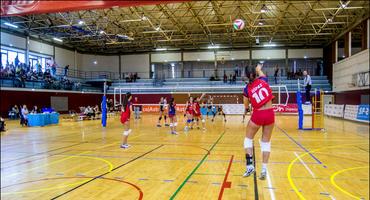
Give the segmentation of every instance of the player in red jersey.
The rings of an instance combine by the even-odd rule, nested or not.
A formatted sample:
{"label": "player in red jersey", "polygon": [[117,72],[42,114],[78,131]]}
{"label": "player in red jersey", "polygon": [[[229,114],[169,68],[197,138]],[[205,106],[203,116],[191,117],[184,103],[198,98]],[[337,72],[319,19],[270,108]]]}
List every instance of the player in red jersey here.
{"label": "player in red jersey", "polygon": [[262,70],[262,64],[258,64],[255,69],[255,72],[252,72],[249,76],[249,83],[244,89],[243,93],[244,97],[244,104],[245,108],[249,108],[249,102],[253,109],[250,121],[248,123],[246,131],[246,136],[244,140],[244,147],[246,154],[246,171],[244,177],[249,176],[255,172],[255,168],[253,162],[253,139],[257,131],[262,127],[262,136],[260,141],[260,145],[262,153],[262,169],[260,177],[261,181],[265,179],[267,174],[267,165],[270,154],[271,146],[270,142],[273,128],[274,127],[275,117],[272,105],[272,100],[274,97],[272,94],[272,90],[267,82],[267,78],[264,74]]}
{"label": "player in red jersey", "polygon": [[190,93],[189,95],[189,99],[186,103],[186,109],[185,111],[187,119],[186,121],[186,125],[184,130],[187,131],[189,130],[189,125],[191,124],[190,128],[193,129],[194,106],[194,102],[193,97],[190,96]]}
{"label": "player in red jersey", "polygon": [[122,143],[120,147],[125,149],[130,147],[131,146],[127,144],[128,135],[129,136],[132,130],[130,128],[130,122],[131,106],[131,102],[132,96],[130,92],[128,92],[125,96],[123,103],[123,104],[121,107],[121,115],[120,120],[123,125],[124,125],[124,129]]}
{"label": "player in red jersey", "polygon": [[[200,129],[199,124],[199,120],[201,120],[202,116],[201,118],[200,102],[203,98],[205,94],[204,93],[200,96],[202,97],[196,97],[194,101],[194,120],[196,120],[197,129]],[[202,120],[202,126],[204,130],[205,128],[205,120]]]}

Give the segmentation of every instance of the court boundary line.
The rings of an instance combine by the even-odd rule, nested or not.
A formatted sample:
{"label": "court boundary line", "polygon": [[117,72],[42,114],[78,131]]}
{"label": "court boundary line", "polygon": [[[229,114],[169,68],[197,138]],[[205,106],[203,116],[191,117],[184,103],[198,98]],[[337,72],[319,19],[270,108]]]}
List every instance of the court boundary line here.
{"label": "court boundary line", "polygon": [[[254,187],[255,200],[258,200],[259,199],[258,186],[257,179],[257,175],[255,170],[253,177]],[[253,160],[253,164],[256,171],[257,168],[256,169],[255,152],[255,148],[253,144],[253,155],[254,153]]]}
{"label": "court boundary line", "polygon": [[227,188],[231,188],[231,182],[228,182],[227,180],[231,167],[231,166],[233,162],[234,155],[232,155],[227,168],[226,173],[224,177],[224,178],[221,188],[218,198],[218,200],[221,200],[225,189]]}
{"label": "court boundary line", "polygon": [[185,179],[176,190],[172,195],[171,194],[170,200],[173,200],[184,186],[191,177],[203,163],[205,160],[210,154],[210,153],[212,150],[218,143],[226,132],[225,129],[223,132],[211,147],[208,151],[208,153],[204,155],[200,162],[196,165],[196,166]]}
{"label": "court boundary line", "polygon": [[310,151],[297,141],[293,138],[282,128],[281,128],[277,125],[275,125],[278,129],[282,131],[287,137],[297,145],[311,156],[312,158],[318,162],[318,164],[324,164],[321,161],[312,154],[311,155]]}
{"label": "court boundary line", "polygon": [[104,173],[91,179],[90,180],[75,187],[54,197],[50,199],[52,200],[56,199],[79,188],[89,183],[106,175],[124,166],[141,158],[162,147],[165,145],[162,145],[164,144],[160,145],[155,148],[150,150],[145,153],[138,156],[133,159],[130,160],[116,167],[110,171]]}
{"label": "court boundary line", "polygon": [[[37,180],[28,181],[20,183],[18,184],[23,184],[36,182],[50,180],[66,179],[83,178],[94,178],[92,177],[86,176],[82,177],[78,176],[73,176],[75,177],[61,177],[45,178]],[[111,178],[104,177],[100,177],[99,179],[115,181],[125,183],[132,186],[132,187],[136,188],[139,192],[139,200],[141,200],[143,197],[143,193],[141,189],[136,185],[127,181]],[[18,185],[17,183],[16,185]]]}

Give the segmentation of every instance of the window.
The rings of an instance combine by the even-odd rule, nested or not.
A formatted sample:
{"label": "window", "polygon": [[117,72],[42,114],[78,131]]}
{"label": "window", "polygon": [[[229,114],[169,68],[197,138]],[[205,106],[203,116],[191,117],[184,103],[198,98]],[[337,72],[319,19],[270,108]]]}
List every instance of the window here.
{"label": "window", "polygon": [[8,48],[6,49],[1,49],[1,64],[4,66],[8,65],[6,64],[10,64],[17,65],[15,64],[25,63],[25,56],[24,51],[23,51],[16,49],[12,49]]}

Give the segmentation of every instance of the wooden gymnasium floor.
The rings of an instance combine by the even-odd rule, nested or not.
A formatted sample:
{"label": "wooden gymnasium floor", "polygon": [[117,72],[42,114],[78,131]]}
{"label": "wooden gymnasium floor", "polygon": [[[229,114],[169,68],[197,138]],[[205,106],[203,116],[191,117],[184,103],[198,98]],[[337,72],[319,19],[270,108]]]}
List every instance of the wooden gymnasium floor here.
{"label": "wooden gymnasium floor", "polygon": [[[242,146],[246,124],[241,124],[241,116],[228,117],[227,124],[223,123],[220,117],[213,123],[208,120],[206,132],[193,130],[186,134],[182,130],[178,136],[170,135],[167,128],[155,128],[157,116],[151,115],[144,115],[142,120],[136,122],[132,121],[133,135],[128,139],[133,148],[125,150],[119,148],[122,130],[117,118],[110,118],[106,129],[101,128],[100,121],[71,122],[63,121],[57,126],[34,128],[20,128],[17,122],[8,122],[9,131],[1,134],[1,199],[122,199],[126,200],[137,199],[269,199],[299,199],[299,194],[302,199],[369,199],[369,125],[329,118],[325,120],[327,132],[297,132],[297,116],[277,116],[277,122],[272,141],[272,153],[269,168],[269,178],[263,182],[253,177],[243,178],[244,166],[244,155]],[[261,165],[259,144],[255,145],[258,172]],[[178,128],[183,128],[183,121]]]}

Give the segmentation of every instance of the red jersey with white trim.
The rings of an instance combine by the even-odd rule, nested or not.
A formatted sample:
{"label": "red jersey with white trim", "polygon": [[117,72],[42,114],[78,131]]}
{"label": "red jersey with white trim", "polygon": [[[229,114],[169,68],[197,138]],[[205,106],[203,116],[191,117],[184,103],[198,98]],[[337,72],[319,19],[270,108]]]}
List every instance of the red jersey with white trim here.
{"label": "red jersey with white trim", "polygon": [[269,101],[273,99],[274,97],[272,93],[272,91],[268,83],[268,79],[264,76],[263,76],[256,79],[251,83],[247,84],[243,91],[243,95],[251,100],[250,101],[250,102],[253,108],[254,109],[258,109],[260,108]]}
{"label": "red jersey with white trim", "polygon": [[187,104],[186,111],[191,114],[193,113],[194,109],[194,103],[192,103],[188,102]]}
{"label": "red jersey with white trim", "polygon": [[197,115],[200,115],[200,106],[199,102],[194,102],[194,108]]}

